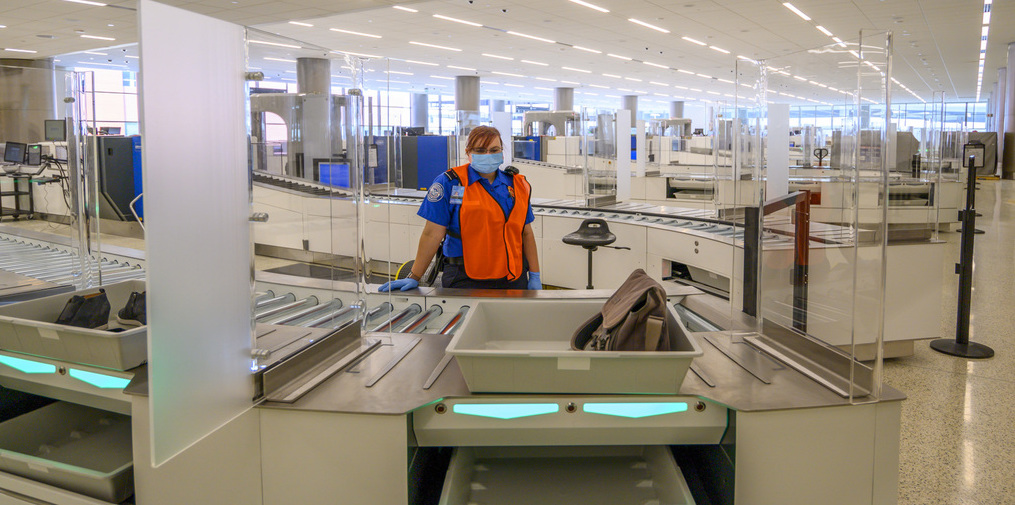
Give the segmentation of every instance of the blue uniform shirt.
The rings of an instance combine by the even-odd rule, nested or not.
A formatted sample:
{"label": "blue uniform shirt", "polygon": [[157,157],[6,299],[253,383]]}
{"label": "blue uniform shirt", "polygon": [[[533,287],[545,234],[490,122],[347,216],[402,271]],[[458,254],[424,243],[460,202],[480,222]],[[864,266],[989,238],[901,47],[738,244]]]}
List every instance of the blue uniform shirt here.
{"label": "blue uniform shirt", "polygon": [[[417,214],[426,220],[445,227],[460,235],[459,204],[452,204],[452,187],[457,185],[445,173],[441,173],[433,182]],[[468,182],[470,186],[475,183],[481,184],[501,207],[507,218],[514,204],[514,199],[510,196],[508,188],[513,186],[513,178],[499,169],[492,184],[470,166],[468,170]],[[444,242],[443,251],[446,257],[463,257],[463,249],[461,240],[453,237],[449,233]],[[525,225],[535,220],[530,204],[525,219]]]}

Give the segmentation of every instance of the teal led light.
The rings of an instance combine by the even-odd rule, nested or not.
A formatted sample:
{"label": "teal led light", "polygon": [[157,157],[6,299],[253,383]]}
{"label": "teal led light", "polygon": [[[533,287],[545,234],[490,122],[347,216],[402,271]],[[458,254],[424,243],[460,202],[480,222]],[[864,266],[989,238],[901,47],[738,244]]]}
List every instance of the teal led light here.
{"label": "teal led light", "polygon": [[55,373],[57,369],[55,365],[8,356],[4,355],[0,355],[0,363],[3,364],[27,374],[34,374]]}
{"label": "teal led light", "polygon": [[506,404],[457,404],[453,405],[452,410],[455,414],[460,414],[501,419],[511,419],[555,413],[559,411],[559,405],[555,403]]}
{"label": "teal led light", "polygon": [[80,370],[71,368],[69,371],[70,376],[99,388],[106,389],[121,389],[125,387],[129,384],[130,380],[128,379]]}
{"label": "teal led light", "polygon": [[683,402],[654,402],[652,403],[585,403],[583,406],[583,411],[589,413],[607,415],[630,418],[641,418],[676,413],[687,411],[687,403]]}

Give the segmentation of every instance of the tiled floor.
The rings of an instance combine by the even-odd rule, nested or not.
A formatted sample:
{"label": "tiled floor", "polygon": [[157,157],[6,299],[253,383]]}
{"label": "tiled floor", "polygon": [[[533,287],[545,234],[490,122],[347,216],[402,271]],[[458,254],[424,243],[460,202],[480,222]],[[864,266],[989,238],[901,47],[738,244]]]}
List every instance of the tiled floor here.
{"label": "tiled floor", "polygon": [[[914,356],[887,361],[885,368],[885,381],[906,393],[909,398],[903,405],[900,487],[899,505],[958,505],[1015,504],[1015,348],[1012,344],[1015,339],[1015,181],[981,181],[977,194],[978,228],[987,232],[976,237],[974,281],[970,339],[995,349],[996,357],[986,360],[968,360],[944,355],[930,349],[927,342],[917,342]],[[953,266],[959,256],[959,232],[940,234],[949,243],[946,258],[941,337],[954,339],[958,279]]]}

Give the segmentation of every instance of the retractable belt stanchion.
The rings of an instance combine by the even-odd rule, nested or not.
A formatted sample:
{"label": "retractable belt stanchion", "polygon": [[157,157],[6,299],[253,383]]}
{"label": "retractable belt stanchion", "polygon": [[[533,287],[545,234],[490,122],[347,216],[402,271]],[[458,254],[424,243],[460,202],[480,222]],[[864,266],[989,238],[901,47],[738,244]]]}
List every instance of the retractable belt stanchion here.
{"label": "retractable belt stanchion", "polygon": [[968,358],[981,359],[993,357],[994,351],[990,347],[969,341],[969,332],[973,271],[974,236],[976,215],[975,208],[975,156],[969,156],[969,163],[966,205],[960,216],[962,228],[960,262],[956,266],[956,271],[959,275],[958,307],[955,339],[938,339],[931,342],[930,347],[935,350],[950,355]]}

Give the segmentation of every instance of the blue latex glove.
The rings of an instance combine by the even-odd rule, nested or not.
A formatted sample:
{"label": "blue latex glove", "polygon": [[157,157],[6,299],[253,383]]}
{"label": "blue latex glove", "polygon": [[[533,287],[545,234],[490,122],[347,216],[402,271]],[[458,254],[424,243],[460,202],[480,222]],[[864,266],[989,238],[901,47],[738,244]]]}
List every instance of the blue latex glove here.
{"label": "blue latex glove", "polygon": [[540,272],[533,272],[529,271],[528,274],[528,283],[527,288],[530,290],[541,290],[542,286],[540,276]]}
{"label": "blue latex glove", "polygon": [[379,288],[379,292],[386,292],[394,290],[406,291],[418,287],[418,281],[410,278],[403,279],[386,282]]}

